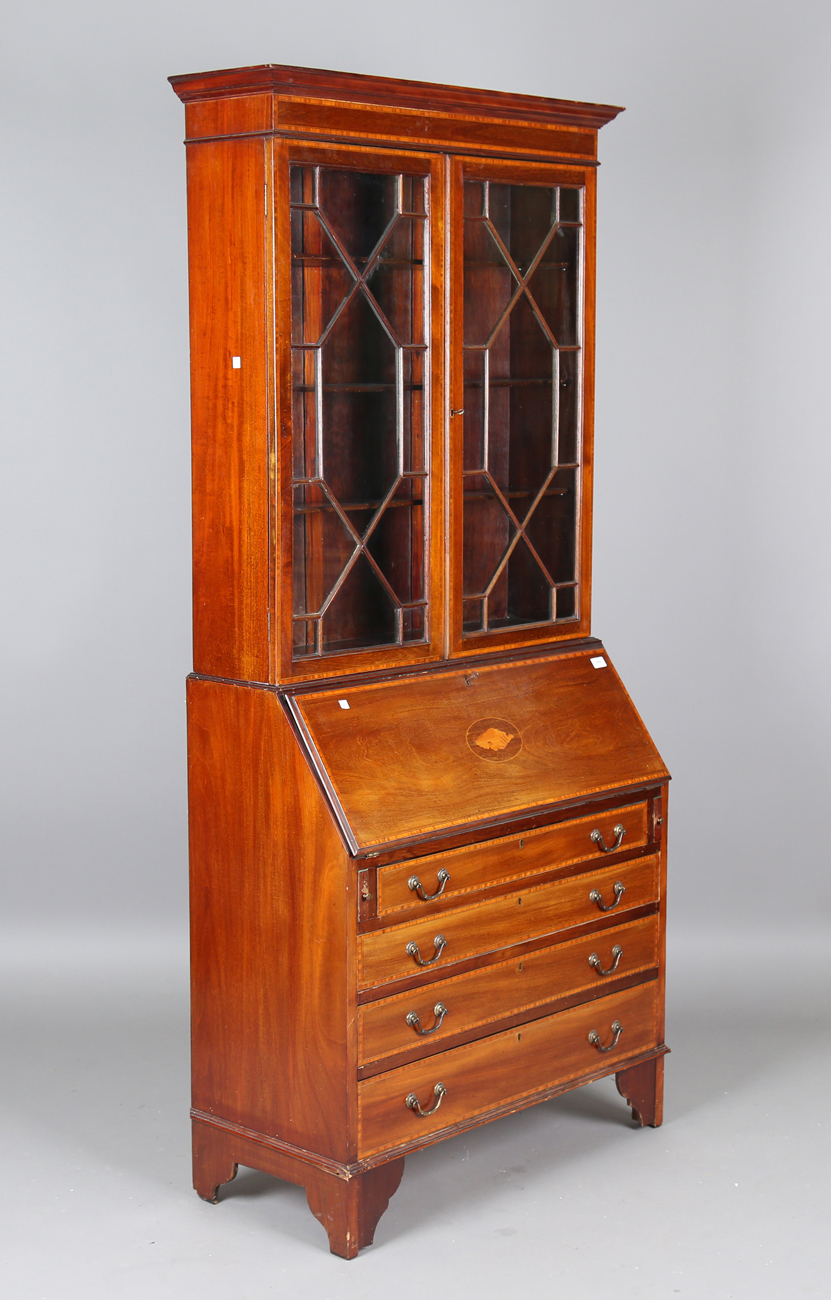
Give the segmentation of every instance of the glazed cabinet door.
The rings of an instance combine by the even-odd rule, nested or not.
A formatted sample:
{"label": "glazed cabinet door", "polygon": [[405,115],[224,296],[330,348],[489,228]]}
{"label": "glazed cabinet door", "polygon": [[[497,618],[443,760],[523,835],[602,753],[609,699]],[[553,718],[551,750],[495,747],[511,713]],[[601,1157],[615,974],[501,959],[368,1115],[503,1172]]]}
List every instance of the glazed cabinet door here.
{"label": "glazed cabinet door", "polygon": [[276,295],[279,453],[277,523],[282,563],[276,576],[281,679],[305,678],[438,658],[442,648],[443,610],[443,216],[442,170],[434,159],[418,154],[284,142],[275,146]]}
{"label": "glazed cabinet door", "polygon": [[450,622],[453,653],[467,653],[580,635],[589,631],[594,213],[594,170],[461,159],[454,162],[451,192],[451,390],[450,399],[451,587]]}

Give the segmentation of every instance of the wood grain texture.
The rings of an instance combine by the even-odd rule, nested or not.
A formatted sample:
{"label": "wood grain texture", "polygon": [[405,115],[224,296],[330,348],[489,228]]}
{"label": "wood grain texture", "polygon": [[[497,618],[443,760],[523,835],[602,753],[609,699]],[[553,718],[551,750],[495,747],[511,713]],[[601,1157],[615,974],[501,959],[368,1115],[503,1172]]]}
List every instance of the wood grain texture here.
{"label": "wood grain texture", "polygon": [[220,1186],[235,1179],[238,1169],[238,1164],[234,1154],[233,1144],[229,1136],[193,1119],[192,1128],[193,1186],[201,1198],[211,1203],[217,1203]]}
{"label": "wood grain texture", "polygon": [[354,1258],[360,1249],[372,1244],[378,1221],[388,1206],[390,1200],[400,1184],[404,1169],[404,1158],[398,1159],[357,1174],[346,1181],[317,1170],[309,1170],[306,1175],[305,1187],[309,1206],[327,1232],[332,1253],[347,1259]]}
{"label": "wood grain texture", "polygon": [[371,1244],[378,1221],[400,1183],[404,1165],[403,1157],[366,1169],[304,1159],[301,1153],[230,1125],[211,1122],[199,1116],[193,1116],[194,1186],[204,1200],[217,1202],[218,1186],[236,1176],[238,1162],[260,1170],[282,1180],[304,1187],[310,1208],[327,1232],[331,1252],[349,1259],[356,1256],[360,1248]]}
{"label": "wood grain texture", "polygon": [[563,126],[528,124],[492,117],[470,117],[452,116],[425,109],[358,107],[316,100],[280,99],[276,106],[276,126],[283,130],[290,129],[301,133],[323,133],[332,138],[357,138],[417,143],[422,147],[439,150],[480,147],[492,152],[513,152],[564,155],[594,160],[597,150],[597,135],[594,131]]}
{"label": "wood grain texture", "polygon": [[354,1017],[356,901],[354,872],[274,693],[191,679],[188,690],[190,757],[192,966],[193,1107],[341,1161],[351,1159],[355,1136],[352,1114],[356,1045]]}
{"label": "wood grain texture", "polygon": [[[366,849],[409,836],[426,835],[464,823],[493,818],[650,780],[666,779],[666,769],[607,657],[605,669],[594,669],[588,652],[482,666],[468,682],[465,671],[357,686],[353,689],[306,694],[295,698],[296,713],[308,732],[310,747],[332,785],[359,847]],[[508,749],[506,761],[492,761],[485,748],[478,753],[468,739],[470,728],[495,717],[517,738]],[[346,711],[337,703],[342,697],[350,704]]]}
{"label": "wood grain texture", "polygon": [[[193,145],[188,150],[189,270],[190,282],[193,482],[193,581],[194,667],[197,672],[241,680],[269,680],[269,495],[268,334],[266,312],[265,160],[263,143],[255,139]],[[239,369],[231,366],[234,355],[242,361]]]}
{"label": "wood grain texture", "polygon": [[[194,677],[188,682],[191,863],[194,1186],[209,1201],[242,1163],[302,1186],[335,1254],[351,1259],[367,1244],[401,1177],[405,1153],[610,1073],[641,1124],[660,1124],[663,1075],[667,771],[601,644],[590,640],[596,131],[620,111],[612,107],[273,65],[170,79],[187,105],[194,499]],[[581,478],[555,484],[575,505],[550,514],[569,544],[551,550],[551,581],[581,590],[575,615],[543,626],[539,605],[494,606],[495,632],[462,634],[463,183],[581,188],[585,255],[580,279],[574,242],[563,241],[564,288],[549,292],[552,331],[582,367],[579,429],[569,393],[558,446]],[[414,469],[411,500],[374,540],[405,607],[430,594],[427,640],[356,648],[383,636],[360,603],[331,612],[325,656],[299,634],[293,650],[292,618],[318,613],[350,556],[325,555],[319,490],[294,503],[292,476],[317,484],[318,456],[304,442],[292,458],[293,420],[306,429],[310,367],[299,361],[299,416],[293,410],[292,329],[313,347],[339,302],[338,259],[326,256],[316,222],[297,213],[330,182],[311,168],[429,178],[430,248],[419,246],[418,182],[403,179],[399,193],[411,231],[388,264],[407,268],[385,293],[401,339],[420,347],[421,284],[429,282],[431,370],[404,380],[411,428],[419,430],[421,401],[430,406],[429,489],[421,482],[419,431],[395,450]],[[308,426],[343,472],[340,500],[358,515],[377,508],[382,474],[356,482],[357,433],[381,447],[388,424],[349,423],[347,392],[392,392],[387,373],[364,374],[345,343],[325,381],[330,424]],[[510,275],[483,259],[468,278],[475,320],[485,321]],[[350,247],[365,221],[345,178],[332,182],[332,221]],[[538,340],[526,374],[497,358],[494,382],[548,384]],[[492,430],[510,452],[514,409],[536,413],[528,428],[549,430],[537,401],[496,412]],[[540,447],[516,448],[517,497],[539,479]],[[422,902],[406,883],[414,873],[432,893],[441,868],[451,873],[441,899]],[[305,167],[294,202],[300,228],[292,248],[288,168]],[[404,1103],[410,1092],[431,1108],[437,1081],[448,1089],[435,1113],[422,1118]],[[437,933],[447,940],[439,961],[423,968],[405,950],[411,941],[427,959]],[[509,215],[520,224],[540,196],[526,188]],[[302,567],[293,573],[295,507],[305,536]],[[590,838],[594,829],[611,845],[620,823],[626,835],[608,857]],[[465,545],[503,546],[484,526]],[[566,195],[565,226],[577,230],[577,199]],[[611,906],[618,879],[626,888],[614,911],[603,912],[592,893]],[[407,613],[396,635],[417,634],[419,616]],[[521,322],[508,341],[519,356],[525,336]],[[567,362],[564,385],[574,391],[578,368]],[[570,313],[579,296],[582,332]]]}
{"label": "wood grain texture", "polygon": [[[616,1062],[644,1053],[656,1045],[655,986],[653,982],[539,1020],[385,1073],[359,1084],[359,1154],[363,1157],[417,1139],[445,1134],[456,1122],[544,1090],[549,1086],[588,1075],[597,1068],[599,1056],[612,1072]],[[448,1089],[436,1114],[424,1118],[406,1107],[405,1098],[413,1092],[425,1110],[435,1103],[434,1088],[439,1081]],[[612,1040],[611,1025],[616,1019],[623,1027],[617,1047],[601,1055],[587,1037],[595,1029],[605,1047]]]}
{"label": "wood grain texture", "polygon": [[659,887],[659,859],[655,856],[636,859],[548,884],[528,886],[486,901],[471,902],[468,906],[444,910],[439,914],[360,936],[359,988],[377,987],[396,979],[419,972],[419,965],[406,949],[411,942],[417,944],[422,959],[432,958],[435,950],[434,939],[440,933],[446,944],[431,969],[431,974],[457,961],[597,920],[603,913],[592,895],[597,891],[610,911],[615,899],[614,884],[620,880],[625,890],[615,910],[620,912],[656,901]]}
{"label": "wood grain texture", "polygon": [[619,1093],[625,1098],[632,1109],[633,1119],[641,1126],[660,1127],[663,1119],[664,1056],[661,1056],[616,1073],[616,1085]]}
{"label": "wood grain texture", "polygon": [[261,93],[252,95],[190,102],[186,104],[186,136],[188,141],[241,134],[266,132],[271,129],[273,122],[273,97],[269,94]]}
{"label": "wood grain texture", "polygon": [[448,112],[498,114],[502,116],[587,127],[597,130],[624,110],[620,107],[463,87],[284,65],[267,64],[250,67],[172,76],[168,79],[182,101],[269,92],[279,95],[316,96],[356,103],[396,104],[421,109],[437,106]]}
{"label": "wood grain texture", "polygon": [[[599,974],[587,959],[596,954],[603,968],[621,976],[651,969],[657,964],[658,918],[650,917],[595,934],[543,949],[465,974],[431,983],[419,989],[366,1004],[359,1010],[359,1060],[363,1064],[421,1045],[433,1048],[445,1038],[577,992],[599,987],[612,976]],[[421,1029],[430,1031],[430,1038],[419,1037],[419,1029],[407,1023],[407,1015],[415,1011]],[[439,1002],[447,1010],[437,1029],[435,1008]],[[622,954],[616,965],[614,947],[619,946]]]}
{"label": "wood grain texture", "polygon": [[667,850],[666,825],[669,787],[665,784],[658,793],[653,796],[652,803],[653,837],[658,847],[660,858],[660,887],[662,902],[660,913],[659,948],[659,1015],[658,1028],[663,1041],[665,1030],[666,973],[667,883]]}
{"label": "wood grain texture", "polygon": [[445,900],[519,877],[526,877],[587,860],[607,861],[607,857],[590,837],[593,831],[598,830],[608,846],[616,842],[615,826],[623,825],[625,833],[620,846],[625,850],[641,847],[647,842],[646,803],[642,802],[623,808],[616,808],[525,833],[521,836],[506,836],[480,844],[426,856],[381,868],[377,874],[377,911],[380,916],[399,911],[423,912],[427,905],[407,883],[416,874],[426,894],[432,894],[441,886],[437,875],[441,869],[450,873],[440,897]]}

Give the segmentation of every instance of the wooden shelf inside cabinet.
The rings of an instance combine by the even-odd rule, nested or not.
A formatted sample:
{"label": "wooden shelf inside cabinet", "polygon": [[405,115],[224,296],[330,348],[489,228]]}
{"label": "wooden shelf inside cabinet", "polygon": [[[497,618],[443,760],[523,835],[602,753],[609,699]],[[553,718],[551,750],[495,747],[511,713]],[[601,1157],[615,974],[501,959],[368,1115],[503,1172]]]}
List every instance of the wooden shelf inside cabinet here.
{"label": "wooden shelf inside cabinet", "polygon": [[399,1181],[407,1152],[610,1073],[642,1123],[660,1123],[663,1054],[666,770],[603,645],[590,635],[597,130],[621,110],[607,106],[266,65],[170,78],[187,114],[193,461],[194,672],[188,681],[191,857],[194,1185],[210,1201],[242,1162],[303,1186],[334,1252],[350,1258],[367,1243]]}

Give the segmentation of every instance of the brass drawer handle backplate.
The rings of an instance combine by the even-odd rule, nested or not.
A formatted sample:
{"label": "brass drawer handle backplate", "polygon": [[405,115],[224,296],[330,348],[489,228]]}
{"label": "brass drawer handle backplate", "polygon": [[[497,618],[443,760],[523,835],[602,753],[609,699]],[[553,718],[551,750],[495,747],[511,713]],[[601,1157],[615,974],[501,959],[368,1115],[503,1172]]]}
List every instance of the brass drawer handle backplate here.
{"label": "brass drawer handle backplate", "polygon": [[588,1035],[588,1041],[600,1052],[608,1052],[612,1050],[616,1047],[622,1032],[622,1025],[617,1019],[611,1023],[611,1028],[613,1035],[613,1039],[607,1046],[603,1046],[598,1032],[594,1030],[590,1031]]}
{"label": "brass drawer handle backplate", "polygon": [[618,904],[625,890],[624,884],[618,880],[613,884],[613,891],[615,895],[614,902],[608,905],[604,904],[600,891],[596,889],[592,890],[589,895],[590,901],[596,903],[599,909],[604,912],[608,912],[614,909]]}
{"label": "brass drawer handle backplate", "polygon": [[450,873],[444,868],[440,868],[437,874],[438,888],[433,894],[426,894],[417,874],[412,876],[408,880],[408,888],[417,893],[418,897],[424,901],[430,901],[440,896],[443,892],[450,879]]}
{"label": "brass drawer handle backplate", "polygon": [[593,967],[598,974],[602,976],[607,976],[617,970],[624,951],[619,944],[615,944],[612,949],[611,954],[614,960],[612,965],[605,970],[602,966],[601,961],[597,954],[593,952],[589,955],[588,960],[589,965]]}
{"label": "brass drawer handle backplate", "polygon": [[417,1097],[414,1093],[410,1093],[405,1099],[405,1105],[422,1117],[427,1117],[436,1113],[440,1106],[443,1098],[447,1091],[444,1085],[439,1081],[434,1087],[433,1091],[436,1098],[434,1105],[430,1108],[426,1110],[422,1109]]}
{"label": "brass drawer handle backplate", "polygon": [[613,852],[618,849],[626,833],[625,827],[619,823],[613,827],[613,832],[616,838],[612,844],[607,846],[604,841],[603,836],[599,829],[594,829],[591,833],[590,838],[598,847],[602,852],[607,853]]}
{"label": "brass drawer handle backplate", "polygon": [[407,1025],[413,1028],[418,1035],[423,1036],[428,1036],[436,1032],[440,1027],[447,1013],[447,1009],[442,1002],[437,1002],[433,1009],[436,1022],[430,1029],[425,1029],[421,1027],[420,1019],[416,1011],[410,1011],[405,1017]]}
{"label": "brass drawer handle backplate", "polygon": [[413,941],[409,942],[406,947],[406,951],[408,955],[412,956],[416,963],[421,966],[427,966],[438,960],[447,942],[443,935],[439,934],[434,937],[434,955],[426,960],[421,957],[420,951],[418,945]]}

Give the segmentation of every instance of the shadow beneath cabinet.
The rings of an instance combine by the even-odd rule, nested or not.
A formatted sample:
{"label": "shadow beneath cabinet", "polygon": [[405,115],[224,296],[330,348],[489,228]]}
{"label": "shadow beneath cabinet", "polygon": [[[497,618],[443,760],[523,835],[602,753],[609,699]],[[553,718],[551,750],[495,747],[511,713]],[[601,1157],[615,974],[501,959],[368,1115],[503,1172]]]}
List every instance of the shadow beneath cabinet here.
{"label": "shadow beneath cabinet", "polygon": [[[5,1024],[2,1067],[4,1111],[18,1133],[73,1146],[81,1160],[95,1159],[191,1197],[188,1109],[187,988],[184,970],[177,966],[111,972],[104,963],[82,979],[27,968],[5,983],[0,1008]],[[766,935],[752,941],[708,943],[705,938],[670,951],[668,997],[665,1128],[707,1111],[729,1091],[740,1105],[742,1092],[777,1072],[784,1061],[813,1073],[828,1016],[825,976],[829,966],[828,946],[804,940],[777,945]],[[609,1078],[458,1136],[408,1157],[404,1183],[378,1228],[381,1239],[389,1234],[388,1218],[405,1232],[398,1205],[419,1218],[418,1197],[405,1191],[429,1183],[432,1208],[424,1211],[424,1222],[451,1206],[461,1184],[472,1199],[489,1197],[494,1183],[508,1177],[534,1181],[593,1153],[628,1142],[633,1126],[629,1109]],[[235,1181],[222,1187],[220,1199],[284,1196],[305,1202],[304,1190],[243,1168]],[[649,1143],[651,1130],[634,1137]]]}

